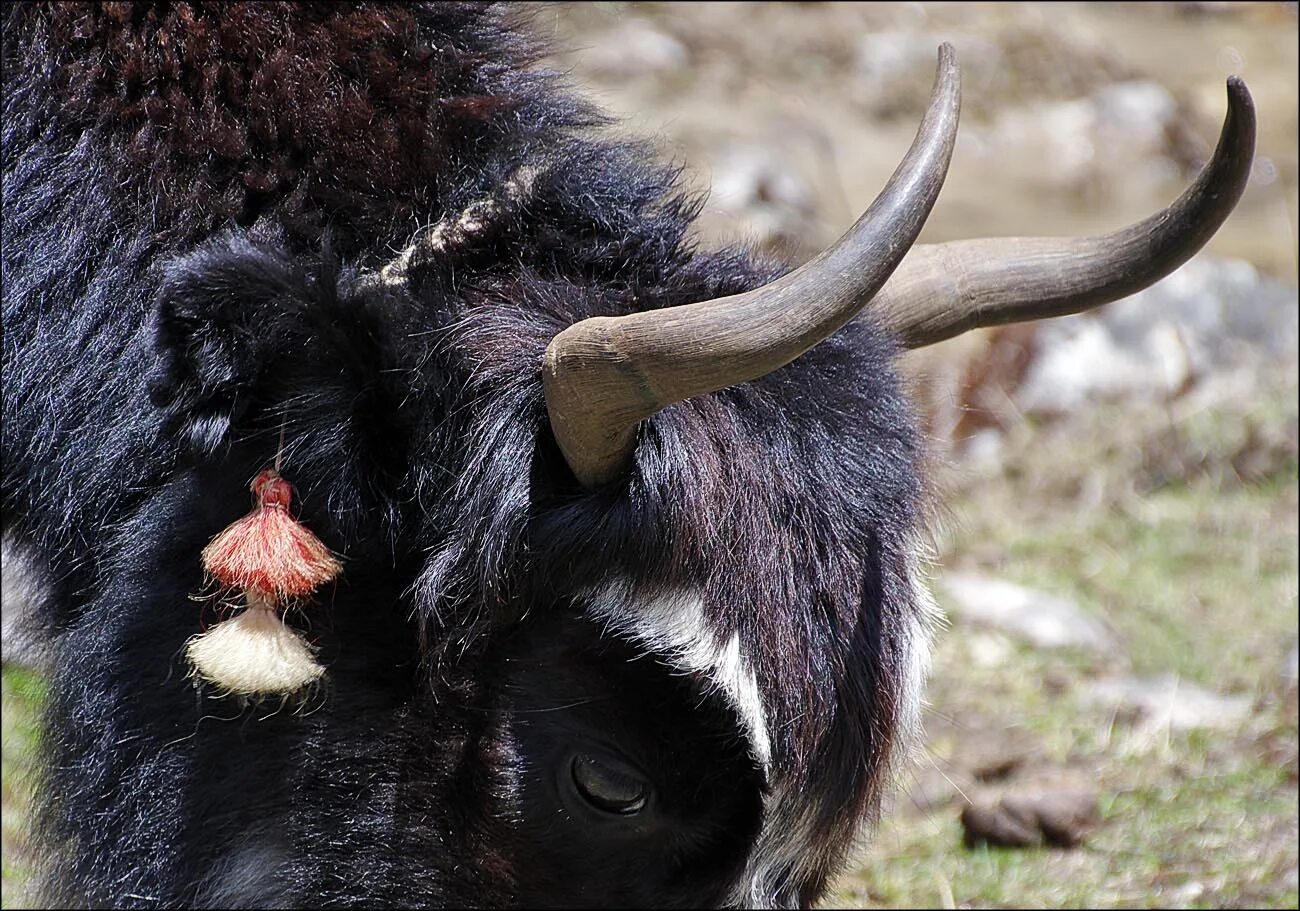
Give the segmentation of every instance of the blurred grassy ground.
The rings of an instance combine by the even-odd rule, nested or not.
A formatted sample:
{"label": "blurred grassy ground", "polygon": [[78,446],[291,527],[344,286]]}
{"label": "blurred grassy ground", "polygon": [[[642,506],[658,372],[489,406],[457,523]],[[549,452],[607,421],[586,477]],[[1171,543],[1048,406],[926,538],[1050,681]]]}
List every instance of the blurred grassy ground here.
{"label": "blurred grassy ground", "polygon": [[38,674],[23,668],[5,665],[0,683],[0,734],[3,746],[2,766],[0,770],[0,813],[0,908],[24,907],[24,890],[29,878],[30,860],[26,854],[24,839],[30,795],[35,775],[34,753],[38,734],[37,715],[43,691],[42,682]]}
{"label": "blurred grassy ground", "polygon": [[[940,560],[945,567],[975,569],[1071,598],[1116,629],[1126,653],[1103,657],[1011,645],[992,660],[987,656],[989,636],[956,623],[938,639],[925,751],[903,782],[925,797],[925,779],[967,781],[1009,755],[1019,762],[1002,788],[1068,787],[1099,788],[1105,824],[1082,850],[963,848],[959,817],[962,795],[926,806],[901,798],[831,903],[844,906],[977,907],[1297,907],[1297,691],[1281,674],[1285,657],[1296,641],[1298,484],[1294,451],[1277,450],[1261,476],[1243,482],[1231,467],[1263,426],[1294,428],[1298,392],[1294,367],[1281,371],[1259,399],[1172,420],[1167,413],[1115,406],[1097,409],[1073,423],[1025,434],[1000,475],[959,479]],[[1172,673],[1220,693],[1250,697],[1253,711],[1240,730],[1171,732],[1153,739],[1103,710],[1080,704],[1089,681],[1119,671],[1141,677]]]}

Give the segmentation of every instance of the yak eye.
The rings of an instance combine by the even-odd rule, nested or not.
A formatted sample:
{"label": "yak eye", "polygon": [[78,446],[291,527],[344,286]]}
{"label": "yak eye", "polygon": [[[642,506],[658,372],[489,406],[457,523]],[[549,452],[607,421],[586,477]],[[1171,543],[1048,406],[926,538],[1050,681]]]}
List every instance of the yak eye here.
{"label": "yak eye", "polygon": [[631,815],[637,813],[645,807],[650,790],[649,782],[624,766],[585,754],[580,754],[572,762],[572,777],[578,791],[589,804],[602,811],[622,815]]}

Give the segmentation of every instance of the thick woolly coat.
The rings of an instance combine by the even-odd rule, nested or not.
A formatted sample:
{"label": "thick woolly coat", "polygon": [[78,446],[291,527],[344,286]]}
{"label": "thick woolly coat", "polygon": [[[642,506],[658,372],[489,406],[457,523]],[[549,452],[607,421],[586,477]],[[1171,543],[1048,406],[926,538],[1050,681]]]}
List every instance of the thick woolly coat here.
{"label": "thick woolly coat", "polygon": [[[914,720],[927,621],[916,569],[921,495],[917,433],[890,366],[895,346],[860,318],[792,364],[764,378],[670,407],[642,424],[631,473],[606,489],[583,491],[570,476],[548,430],[539,369],[555,333],[583,317],[671,306],[754,288],[780,271],[737,250],[699,251],[689,238],[697,203],[644,145],[622,140],[567,88],[532,64],[539,54],[513,10],[470,5],[200,3],[14,5],[4,19],[3,228],[3,501],[5,534],[46,574],[51,670],[43,834],[53,900],[124,906],[280,904],[796,903],[814,900],[877,805],[891,754]],[[181,649],[215,609],[190,598],[204,583],[197,555],[212,535],[248,509],[247,481],[273,457],[284,430],[283,472],[297,485],[302,517],[346,562],[342,581],[296,621],[319,649],[330,682],[308,710],[237,706],[187,679]],[[682,777],[662,787],[731,806],[727,831],[700,833],[693,861],[608,858],[588,868],[529,821],[520,707],[560,699],[590,654],[617,670],[638,718],[600,718],[661,752]],[[705,672],[681,673],[636,630],[636,604],[689,602],[714,645],[733,641],[757,692],[757,716],[746,717]],[[414,260],[400,285],[372,279],[424,227],[448,223],[486,199],[491,219]],[[722,759],[676,755],[667,722],[729,732]],[[589,605],[620,598],[622,627]],[[527,192],[502,193],[527,168]]]}

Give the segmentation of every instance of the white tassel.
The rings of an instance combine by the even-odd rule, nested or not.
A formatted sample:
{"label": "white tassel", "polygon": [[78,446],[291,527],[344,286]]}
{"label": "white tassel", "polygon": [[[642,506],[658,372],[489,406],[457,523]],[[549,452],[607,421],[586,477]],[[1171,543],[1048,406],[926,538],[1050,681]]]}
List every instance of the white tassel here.
{"label": "white tassel", "polygon": [[292,694],[317,681],[324,674],[324,668],[316,662],[313,649],[303,637],[284,623],[274,603],[254,592],[248,592],[248,606],[235,617],[217,624],[206,632],[190,639],[186,647],[186,655],[200,677],[229,693],[249,697]]}

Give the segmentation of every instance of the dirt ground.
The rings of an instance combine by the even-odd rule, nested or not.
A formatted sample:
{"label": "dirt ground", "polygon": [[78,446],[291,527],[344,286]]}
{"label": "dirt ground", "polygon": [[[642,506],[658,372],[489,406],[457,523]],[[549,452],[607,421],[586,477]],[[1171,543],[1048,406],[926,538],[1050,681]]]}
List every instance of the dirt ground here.
{"label": "dirt ground", "polygon": [[[793,252],[807,254],[838,234],[874,197],[910,142],[929,91],[937,43],[951,40],[963,65],[963,129],[942,196],[922,236],[922,243],[978,235],[1082,233],[1113,228],[1151,213],[1178,193],[1211,149],[1224,111],[1224,77],[1235,72],[1248,82],[1260,112],[1257,175],[1233,218],[1210,243],[1211,251],[1245,257],[1280,278],[1296,279],[1297,134],[1297,46],[1295,4],[925,3],[595,3],[546,5],[537,24],[562,49],[552,60],[602,108],[621,118],[621,129],[662,139],[665,154],[685,162],[698,187],[714,189],[700,233],[706,239],[766,234],[718,185],[739,154],[762,150],[784,167],[797,190],[772,194],[807,217]],[[1178,136],[1112,138],[1113,147],[1070,151],[1055,143],[998,142],[1010,115],[1043,113],[1054,102],[1076,99],[1120,82],[1149,80],[1167,89],[1179,109],[1167,127]],[[1150,163],[1153,144],[1168,153],[1166,162]]]}

